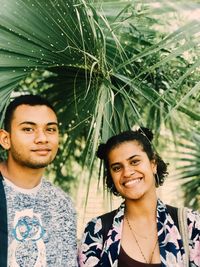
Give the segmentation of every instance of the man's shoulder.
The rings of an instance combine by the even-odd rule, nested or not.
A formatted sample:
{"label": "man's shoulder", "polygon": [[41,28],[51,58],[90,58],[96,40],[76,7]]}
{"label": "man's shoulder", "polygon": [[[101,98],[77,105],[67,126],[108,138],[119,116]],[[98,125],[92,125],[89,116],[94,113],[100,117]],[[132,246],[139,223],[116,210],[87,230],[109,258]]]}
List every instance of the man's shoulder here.
{"label": "man's shoulder", "polygon": [[47,194],[47,192],[55,198],[71,201],[71,197],[62,189],[59,186],[55,185],[51,182],[46,179],[43,179],[42,184],[42,186],[45,190]]}

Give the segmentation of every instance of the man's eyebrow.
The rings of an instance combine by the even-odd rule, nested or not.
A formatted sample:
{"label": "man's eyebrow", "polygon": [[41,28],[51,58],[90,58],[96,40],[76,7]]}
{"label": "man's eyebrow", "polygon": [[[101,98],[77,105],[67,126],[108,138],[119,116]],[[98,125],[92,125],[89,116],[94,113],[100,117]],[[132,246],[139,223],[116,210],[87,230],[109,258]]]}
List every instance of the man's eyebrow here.
{"label": "man's eyebrow", "polygon": [[51,122],[47,123],[48,127],[50,125],[54,125],[58,126],[58,123],[56,122]]}
{"label": "man's eyebrow", "polygon": [[32,125],[36,125],[36,123],[29,121],[24,121],[18,124],[20,125],[27,124]]}
{"label": "man's eyebrow", "polygon": [[[28,125],[26,124],[31,125],[35,126],[37,124],[35,122],[29,121],[24,121],[19,124],[20,125],[25,125],[23,124]],[[51,126],[49,125],[54,125],[58,126],[58,123],[56,122],[49,122],[45,125]]]}

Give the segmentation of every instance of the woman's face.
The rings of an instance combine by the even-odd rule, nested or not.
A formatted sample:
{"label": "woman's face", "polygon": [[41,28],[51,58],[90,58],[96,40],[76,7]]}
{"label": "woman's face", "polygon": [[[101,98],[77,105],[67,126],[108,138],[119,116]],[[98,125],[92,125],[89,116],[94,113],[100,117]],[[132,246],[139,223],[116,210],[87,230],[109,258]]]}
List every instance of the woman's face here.
{"label": "woman's face", "polygon": [[120,144],[111,150],[108,155],[109,169],[114,183],[117,190],[122,197],[129,199],[139,199],[143,196],[148,192],[152,192],[152,189],[155,193],[155,184],[154,175],[156,172],[157,167],[154,160],[150,161],[147,155],[143,150],[141,145],[136,141],[128,141]]}

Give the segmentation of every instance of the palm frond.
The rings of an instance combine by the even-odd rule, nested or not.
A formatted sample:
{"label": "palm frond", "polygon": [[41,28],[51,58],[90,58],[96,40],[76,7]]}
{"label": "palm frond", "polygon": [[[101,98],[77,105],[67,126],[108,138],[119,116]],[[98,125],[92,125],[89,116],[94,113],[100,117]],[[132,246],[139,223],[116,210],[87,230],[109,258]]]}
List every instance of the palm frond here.
{"label": "palm frond", "polygon": [[199,147],[200,137],[198,129],[191,128],[186,131],[182,131],[182,135],[180,136],[179,143],[179,148],[176,152],[177,157],[175,159],[177,163],[176,166],[176,174],[175,178],[179,179],[181,182],[185,198],[185,204],[198,210],[200,203],[199,204],[200,186],[200,151]]}
{"label": "palm frond", "polygon": [[[199,121],[199,84],[197,72],[199,68],[199,41],[200,25],[199,21],[192,21],[172,31],[166,32],[157,30],[155,25],[164,25],[163,16],[176,9],[174,5],[159,0],[159,9],[150,3],[130,0],[122,1],[103,1],[65,0],[34,1],[28,0],[0,0],[1,7],[0,14],[0,109],[2,125],[5,108],[9,101],[11,93],[15,91],[20,92],[29,91],[41,94],[48,98],[56,108],[61,126],[61,132],[65,141],[62,145],[64,157],[58,157],[62,164],[67,158],[73,157],[83,164],[88,163],[92,171],[95,154],[98,143],[123,130],[129,129],[134,125],[147,125],[153,128],[158,135],[163,124],[173,131],[179,124],[178,120],[173,121],[177,116],[186,121],[188,117],[195,121]],[[187,58],[185,54],[193,55]],[[80,151],[79,157],[75,154]]]}

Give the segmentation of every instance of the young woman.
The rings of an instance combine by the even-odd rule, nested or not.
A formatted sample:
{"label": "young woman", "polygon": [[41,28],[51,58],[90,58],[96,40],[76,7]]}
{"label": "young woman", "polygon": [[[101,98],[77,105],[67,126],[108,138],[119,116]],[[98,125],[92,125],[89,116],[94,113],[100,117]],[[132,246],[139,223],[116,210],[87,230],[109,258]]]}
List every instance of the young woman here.
{"label": "young woman", "polygon": [[103,266],[134,267],[150,266],[161,267],[168,266],[172,267],[191,266],[200,266],[200,215],[196,212],[187,209],[187,217],[189,256],[190,254],[189,262],[186,262],[186,255],[178,224],[175,217],[170,210],[175,208],[166,205],[156,196],[156,187],[162,184],[167,174],[167,165],[154,150],[151,143],[153,135],[148,129],[144,128],[137,131],[128,131],[112,137],[108,140],[106,144],[101,144],[98,149],[97,156],[104,161],[106,183],[110,191],[116,195],[120,195],[124,200],[120,207],[115,211],[105,215],[95,218],[88,223],[83,236],[79,251],[79,266],[84,267]]}

